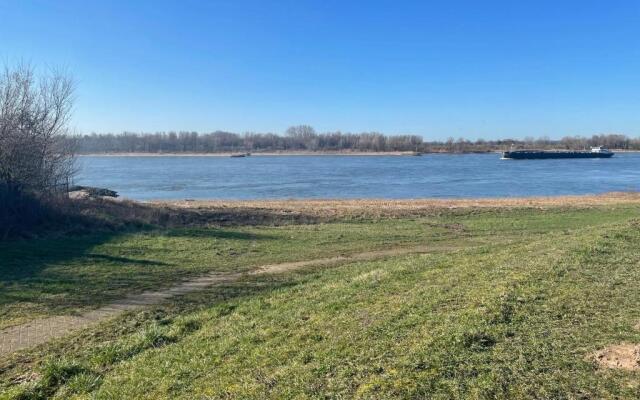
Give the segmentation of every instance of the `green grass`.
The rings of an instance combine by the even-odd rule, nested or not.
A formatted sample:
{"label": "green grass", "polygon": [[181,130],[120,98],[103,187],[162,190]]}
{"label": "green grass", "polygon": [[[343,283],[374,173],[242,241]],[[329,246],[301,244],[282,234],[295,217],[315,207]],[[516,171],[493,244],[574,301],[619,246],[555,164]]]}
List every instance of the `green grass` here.
{"label": "green grass", "polygon": [[[636,398],[640,393],[640,373],[597,369],[588,356],[597,349],[619,342],[640,342],[640,333],[633,328],[640,320],[640,225],[636,221],[638,206],[581,209],[453,211],[426,218],[269,227],[173,230],[168,232],[145,232],[109,237],[83,237],[19,242],[2,248],[0,261],[7,272],[2,278],[2,317],[14,321],[99,305],[110,298],[208,271],[233,271],[263,264],[393,247],[435,244],[433,253],[301,270],[276,276],[257,276],[189,295],[149,310],[135,312],[68,338],[14,356],[0,367],[0,388],[8,398],[262,398]],[[40,301],[42,295],[59,301]]]}
{"label": "green grass", "polygon": [[0,264],[2,271],[0,278],[0,328],[38,317],[76,312],[81,309],[98,306],[131,293],[170,286],[183,279],[208,272],[245,271],[264,264],[311,259],[392,247],[405,247],[426,243],[436,243],[458,234],[444,227],[429,225],[420,220],[412,221],[387,220],[376,223],[357,222],[316,225],[292,225],[279,227],[196,228],[134,233],[115,236],[105,234],[67,238],[43,239],[0,244]]}

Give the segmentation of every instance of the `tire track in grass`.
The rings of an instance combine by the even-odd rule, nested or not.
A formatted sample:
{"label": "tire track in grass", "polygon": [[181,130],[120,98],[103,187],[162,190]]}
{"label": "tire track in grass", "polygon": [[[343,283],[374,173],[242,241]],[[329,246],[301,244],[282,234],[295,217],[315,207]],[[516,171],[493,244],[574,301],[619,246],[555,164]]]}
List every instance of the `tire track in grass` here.
{"label": "tire track in grass", "polygon": [[205,289],[217,285],[235,282],[243,277],[282,273],[311,266],[324,266],[356,261],[366,261],[395,256],[426,253],[438,250],[452,250],[460,247],[439,245],[398,248],[345,255],[317,259],[266,265],[260,266],[248,272],[240,273],[209,273],[183,282],[170,288],[157,291],[147,291],[139,294],[131,295],[94,310],[88,311],[78,315],[55,316],[33,320],[29,322],[4,329],[0,333],[0,357],[5,356],[20,350],[28,349],[55,339],[64,337],[85,328],[94,326],[108,319],[116,317],[127,311],[136,310],[161,303],[173,297]]}

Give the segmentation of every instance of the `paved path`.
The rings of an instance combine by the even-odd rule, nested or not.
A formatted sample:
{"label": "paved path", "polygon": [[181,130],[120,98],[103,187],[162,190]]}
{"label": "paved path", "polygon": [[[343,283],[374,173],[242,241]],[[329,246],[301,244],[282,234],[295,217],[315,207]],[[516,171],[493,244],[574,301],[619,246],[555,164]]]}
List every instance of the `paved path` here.
{"label": "paved path", "polygon": [[158,304],[172,297],[204,289],[215,285],[237,281],[241,277],[268,274],[275,274],[310,266],[330,265],[350,261],[363,261],[399,255],[425,253],[433,250],[437,247],[421,247],[402,248],[360,253],[344,256],[267,265],[261,266],[247,273],[209,273],[184,282],[170,288],[158,291],[149,291],[130,296],[97,309],[75,316],[56,316],[38,319],[0,331],[0,358],[16,351],[30,348],[54,339],[63,337],[82,329],[93,326],[110,318],[116,317],[126,311],[140,309],[147,306]]}

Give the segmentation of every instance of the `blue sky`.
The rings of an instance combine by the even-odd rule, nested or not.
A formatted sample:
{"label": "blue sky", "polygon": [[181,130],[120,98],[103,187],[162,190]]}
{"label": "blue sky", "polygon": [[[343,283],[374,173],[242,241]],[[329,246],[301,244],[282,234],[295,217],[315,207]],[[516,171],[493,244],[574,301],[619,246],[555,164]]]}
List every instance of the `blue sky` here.
{"label": "blue sky", "polygon": [[26,60],[39,67],[64,66],[74,75],[78,90],[73,124],[79,132],[195,130],[266,131],[280,133],[293,124],[310,124],[320,131],[380,131],[391,134],[416,133],[433,140],[452,137],[485,138],[580,135],[614,132],[640,136],[640,2],[636,1],[380,1],[56,1],[0,0],[0,60],[11,63]]}

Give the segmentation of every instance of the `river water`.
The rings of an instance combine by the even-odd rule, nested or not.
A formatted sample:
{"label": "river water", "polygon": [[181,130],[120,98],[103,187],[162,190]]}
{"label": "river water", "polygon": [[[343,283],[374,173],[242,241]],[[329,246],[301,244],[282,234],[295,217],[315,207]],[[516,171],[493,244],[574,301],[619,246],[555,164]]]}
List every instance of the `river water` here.
{"label": "river water", "polygon": [[80,171],[75,180],[76,184],[109,188],[118,191],[123,197],[140,200],[163,199],[225,199],[352,198],[456,198],[533,196],[601,193],[611,191],[640,191],[640,153],[620,153],[609,159],[539,160],[501,160],[499,154],[452,154],[424,155],[420,157],[403,156],[252,156],[244,158],[188,156],[79,156]]}

